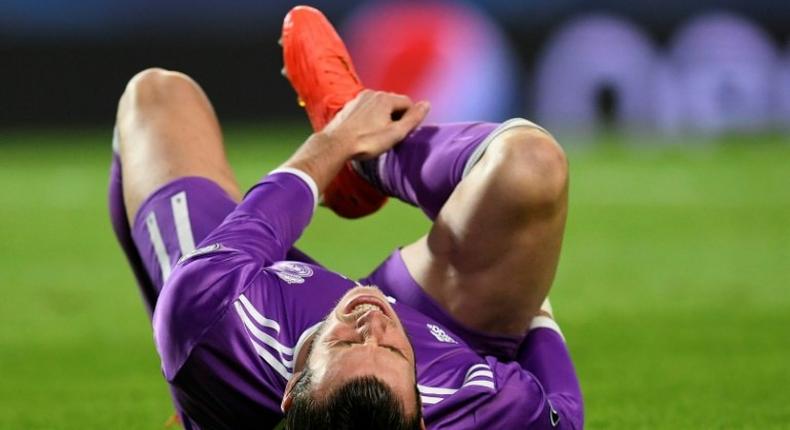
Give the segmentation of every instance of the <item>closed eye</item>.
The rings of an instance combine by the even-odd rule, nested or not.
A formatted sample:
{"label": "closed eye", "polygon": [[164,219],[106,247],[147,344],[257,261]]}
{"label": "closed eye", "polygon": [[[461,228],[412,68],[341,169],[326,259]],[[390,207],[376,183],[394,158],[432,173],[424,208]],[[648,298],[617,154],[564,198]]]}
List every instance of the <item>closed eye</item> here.
{"label": "closed eye", "polygon": [[[378,347],[386,349],[396,354],[404,359],[408,361],[408,360],[404,353],[399,349],[389,345],[378,345]],[[332,346],[337,347],[349,347],[353,345],[362,344],[362,342],[348,341],[335,341]]]}
{"label": "closed eye", "polygon": [[380,346],[385,348],[398,355],[404,359],[408,361],[407,357],[405,355],[401,350],[391,346],[384,345],[380,345]]}

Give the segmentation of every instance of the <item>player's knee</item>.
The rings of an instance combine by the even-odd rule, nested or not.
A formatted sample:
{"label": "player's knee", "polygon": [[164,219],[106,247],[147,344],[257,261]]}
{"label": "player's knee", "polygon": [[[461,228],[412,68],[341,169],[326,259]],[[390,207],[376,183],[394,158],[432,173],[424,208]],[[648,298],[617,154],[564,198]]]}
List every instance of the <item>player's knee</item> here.
{"label": "player's knee", "polygon": [[182,73],[158,68],[149,68],[138,73],[131,79],[127,85],[119,106],[119,115],[136,111],[148,109],[175,108],[191,99],[199,98],[201,94],[199,86],[188,76]]}
{"label": "player's knee", "polygon": [[492,145],[497,151],[496,172],[514,203],[532,206],[555,206],[564,202],[568,183],[568,162],[564,151],[552,136],[537,128],[525,127],[516,127],[504,133]]}

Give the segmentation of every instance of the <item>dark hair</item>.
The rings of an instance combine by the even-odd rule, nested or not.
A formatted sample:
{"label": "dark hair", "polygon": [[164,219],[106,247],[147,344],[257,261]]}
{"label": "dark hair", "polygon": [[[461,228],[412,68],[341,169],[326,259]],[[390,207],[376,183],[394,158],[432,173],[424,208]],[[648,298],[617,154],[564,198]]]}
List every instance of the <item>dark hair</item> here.
{"label": "dark hair", "polygon": [[316,399],[311,392],[311,371],[307,368],[293,389],[293,398],[291,406],[286,415],[286,430],[357,430],[379,429],[384,430],[417,430],[421,428],[422,415],[420,395],[415,383],[416,411],[411,417],[406,415],[403,404],[391,388],[374,376],[366,376],[353,379],[336,388],[324,399]]}

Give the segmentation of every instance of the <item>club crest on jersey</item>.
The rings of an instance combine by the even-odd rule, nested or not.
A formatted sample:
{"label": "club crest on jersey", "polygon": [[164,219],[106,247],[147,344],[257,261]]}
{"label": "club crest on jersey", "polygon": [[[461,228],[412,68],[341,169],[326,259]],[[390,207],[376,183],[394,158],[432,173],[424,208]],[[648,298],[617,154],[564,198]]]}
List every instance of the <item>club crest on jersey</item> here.
{"label": "club crest on jersey", "polygon": [[301,284],[305,282],[305,279],[311,277],[314,273],[311,267],[304,264],[295,262],[279,262],[269,267],[280,279],[289,284]]}
{"label": "club crest on jersey", "polygon": [[434,337],[441,342],[446,343],[457,343],[453,338],[448,335],[443,329],[433,324],[426,324],[429,330]]}

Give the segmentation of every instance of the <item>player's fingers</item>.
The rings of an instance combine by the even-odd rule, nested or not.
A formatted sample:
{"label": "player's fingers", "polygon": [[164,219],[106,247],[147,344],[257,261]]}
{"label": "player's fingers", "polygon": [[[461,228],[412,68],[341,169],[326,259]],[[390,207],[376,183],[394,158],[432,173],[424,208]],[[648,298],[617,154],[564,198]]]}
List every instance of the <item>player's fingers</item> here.
{"label": "player's fingers", "polygon": [[407,109],[401,118],[393,123],[391,129],[394,136],[395,140],[400,141],[423,121],[427,115],[430,109],[430,103],[426,101],[420,101]]}
{"label": "player's fingers", "polygon": [[412,107],[414,103],[408,96],[400,94],[392,93],[382,93],[382,97],[385,98],[389,108],[391,112],[404,111]]}

